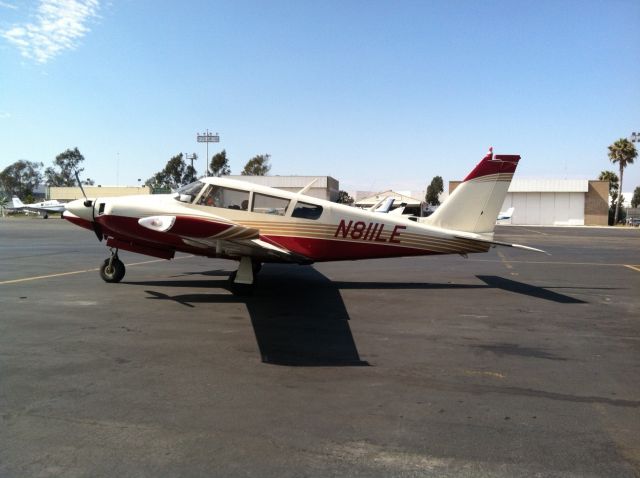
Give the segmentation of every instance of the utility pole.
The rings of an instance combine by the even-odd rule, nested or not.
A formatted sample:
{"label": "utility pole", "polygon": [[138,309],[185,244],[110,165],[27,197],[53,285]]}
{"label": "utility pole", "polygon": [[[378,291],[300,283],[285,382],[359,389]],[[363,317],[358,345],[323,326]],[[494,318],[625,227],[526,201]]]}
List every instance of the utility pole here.
{"label": "utility pole", "polygon": [[218,133],[213,134],[207,129],[205,134],[201,135],[200,133],[197,133],[197,142],[202,142],[206,143],[206,176],[209,176],[209,162],[208,143],[218,143],[220,139]]}

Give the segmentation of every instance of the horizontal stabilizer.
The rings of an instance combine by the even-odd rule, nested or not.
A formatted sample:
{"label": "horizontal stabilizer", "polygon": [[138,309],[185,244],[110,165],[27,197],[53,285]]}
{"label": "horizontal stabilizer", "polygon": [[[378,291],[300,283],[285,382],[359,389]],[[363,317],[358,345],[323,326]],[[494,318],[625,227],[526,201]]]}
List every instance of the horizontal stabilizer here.
{"label": "horizontal stabilizer", "polygon": [[476,237],[470,237],[466,235],[455,235],[456,238],[469,240],[481,243],[489,244],[495,246],[499,246],[508,247],[536,252],[543,253],[550,256],[551,254],[546,251],[528,246],[518,244],[514,244],[500,241],[489,240]]}

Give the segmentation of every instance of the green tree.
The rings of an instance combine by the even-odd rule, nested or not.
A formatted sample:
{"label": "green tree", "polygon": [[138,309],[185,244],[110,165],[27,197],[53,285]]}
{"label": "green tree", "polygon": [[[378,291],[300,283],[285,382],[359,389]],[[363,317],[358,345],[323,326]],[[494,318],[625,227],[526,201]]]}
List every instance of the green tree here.
{"label": "green tree", "polygon": [[185,171],[183,177],[183,182],[184,184],[188,184],[193,182],[196,181],[197,177],[197,173],[194,167],[193,168],[190,164],[185,167]]}
{"label": "green tree", "polygon": [[176,189],[192,181],[193,173],[190,166],[188,168],[181,152],[171,158],[167,163],[164,169],[160,171],[146,181],[145,184],[155,188],[163,188]]}
{"label": "green tree", "polygon": [[337,203],[350,205],[354,203],[354,200],[346,191],[340,190],[338,196],[336,203],[337,201]]}
{"label": "green tree", "polygon": [[247,162],[241,174],[242,175],[246,175],[263,176],[267,175],[272,166],[269,163],[270,157],[269,153],[262,155],[257,155]]}
{"label": "green tree", "polygon": [[44,165],[41,163],[23,160],[19,160],[5,168],[0,174],[0,181],[2,184],[2,188],[7,196],[16,196],[24,199],[33,195],[33,192],[42,181],[42,175],[40,168]]}
{"label": "green tree", "polygon": [[230,175],[231,171],[227,157],[226,150],[223,151],[212,156],[210,164],[210,169],[212,176],[220,177],[221,176]]}
{"label": "green tree", "polygon": [[50,186],[76,186],[75,171],[81,172],[85,169],[78,167],[85,159],[76,146],[73,150],[69,149],[56,156],[53,167],[49,167],[45,169],[46,184]]}
{"label": "green tree", "polygon": [[636,208],[640,206],[640,187],[636,187],[632,198],[631,201],[631,207]]}
{"label": "green tree", "polygon": [[[637,156],[637,150],[632,142],[625,138],[621,138],[608,147],[609,151],[608,156],[612,163],[618,163],[619,167],[619,191],[622,191],[623,185],[623,176],[624,170],[628,165],[633,164],[634,160]],[[619,215],[620,206],[622,201],[621,194],[620,194],[617,200],[614,218],[614,224],[617,224]]]}
{"label": "green tree", "polygon": [[435,206],[440,206],[439,196],[443,191],[443,178],[440,176],[435,176],[432,180],[426,191],[425,200],[428,205]]}

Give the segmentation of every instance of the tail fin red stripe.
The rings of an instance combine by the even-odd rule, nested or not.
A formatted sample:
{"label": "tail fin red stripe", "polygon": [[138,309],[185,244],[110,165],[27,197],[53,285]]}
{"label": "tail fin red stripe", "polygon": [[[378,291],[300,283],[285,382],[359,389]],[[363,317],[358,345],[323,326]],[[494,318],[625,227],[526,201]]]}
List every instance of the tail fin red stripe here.
{"label": "tail fin red stripe", "polygon": [[518,155],[495,155],[495,158],[492,153],[488,153],[466,177],[463,181],[467,181],[481,177],[501,173],[514,173],[521,157]]}

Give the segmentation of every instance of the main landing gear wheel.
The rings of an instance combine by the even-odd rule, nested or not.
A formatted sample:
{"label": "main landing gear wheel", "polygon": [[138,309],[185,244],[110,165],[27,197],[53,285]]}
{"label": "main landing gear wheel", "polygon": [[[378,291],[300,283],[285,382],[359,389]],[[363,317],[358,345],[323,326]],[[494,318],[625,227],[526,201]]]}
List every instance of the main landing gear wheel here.
{"label": "main landing gear wheel", "polygon": [[105,260],[100,268],[100,275],[102,279],[106,282],[111,283],[116,283],[121,281],[124,276],[126,271],[124,263],[119,259],[116,251],[110,258]]}

